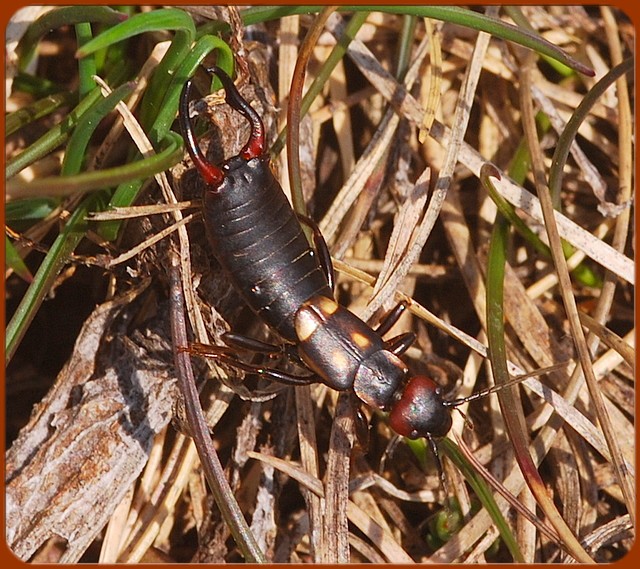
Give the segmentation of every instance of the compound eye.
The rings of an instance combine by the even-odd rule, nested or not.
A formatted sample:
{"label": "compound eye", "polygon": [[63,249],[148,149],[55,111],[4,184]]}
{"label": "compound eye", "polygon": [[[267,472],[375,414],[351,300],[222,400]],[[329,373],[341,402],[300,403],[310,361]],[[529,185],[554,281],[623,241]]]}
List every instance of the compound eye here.
{"label": "compound eye", "polygon": [[400,398],[393,406],[389,415],[389,424],[394,431],[403,436],[413,439],[429,436],[442,437],[446,435],[452,426],[452,421],[449,409],[444,404],[440,394],[438,384],[426,376],[414,376],[408,382]]}

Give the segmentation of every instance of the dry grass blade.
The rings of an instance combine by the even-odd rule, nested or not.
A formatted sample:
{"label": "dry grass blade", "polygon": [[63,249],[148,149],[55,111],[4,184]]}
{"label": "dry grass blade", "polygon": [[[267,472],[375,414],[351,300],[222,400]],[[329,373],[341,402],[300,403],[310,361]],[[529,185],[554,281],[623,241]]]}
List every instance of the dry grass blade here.
{"label": "dry grass blade", "polygon": [[[571,283],[555,222],[551,200],[543,172],[543,160],[535,144],[535,130],[532,107],[526,97],[522,97],[525,129],[533,144],[530,144],[534,167],[534,173],[551,248],[555,266],[558,272],[560,288],[582,368],[595,408],[602,429],[611,452],[613,465],[627,503],[632,520],[635,513],[635,500],[634,483],[624,465],[624,458],[620,450],[619,444],[598,386],[585,336],[580,323],[575,299],[573,295]],[[527,63],[522,74],[523,91],[528,93],[530,64]]]}
{"label": "dry grass blade", "polygon": [[415,263],[438,216],[438,212],[429,207],[420,220],[427,197],[428,189],[431,177],[431,172],[428,167],[419,177],[414,188],[399,211],[389,243],[383,264],[366,310],[363,314],[363,319],[368,320],[378,309],[387,304],[387,300],[392,297]]}
{"label": "dry grass blade", "polygon": [[[634,284],[635,274],[633,262],[604,242],[598,239],[561,213],[554,213],[560,236],[603,266],[628,282]],[[367,75],[389,102],[396,105],[398,112],[418,125],[424,112],[412,96],[385,70],[377,63],[376,59],[364,45],[356,40],[350,46],[349,53],[364,74]],[[512,204],[526,213],[538,222],[543,223],[544,219],[538,199],[533,195],[503,175],[495,184],[500,194]],[[469,145],[462,143],[456,158],[478,176],[482,167],[486,161]],[[451,131],[435,120],[430,135],[447,148],[451,140]]]}
{"label": "dry grass blade", "polygon": [[366,535],[373,544],[374,542],[390,563],[413,563],[412,559],[387,531],[353,503],[350,500],[347,506],[348,514],[350,521]]}
{"label": "dry grass blade", "polygon": [[[301,386],[296,389],[296,401],[297,421],[301,460],[304,470],[315,480],[319,480],[319,463],[313,405],[309,386]],[[311,543],[314,551],[319,549],[324,540],[323,508],[321,498],[324,491],[310,493],[305,490],[311,490],[311,486],[303,485],[303,492],[308,505]]]}
{"label": "dry grass blade", "polygon": [[348,563],[350,559],[347,518],[349,498],[349,470],[352,450],[355,438],[352,402],[349,394],[343,393],[339,395],[331,434],[327,464],[326,488],[324,503],[324,527],[325,537],[320,554],[321,563]]}
{"label": "dry grass blade", "polygon": [[191,209],[196,207],[200,204],[192,200],[173,204],[158,204],[134,206],[124,208],[116,207],[110,210],[101,212],[91,212],[88,219],[95,221],[104,221],[130,219],[167,213],[173,210],[180,210]]}
{"label": "dry grass blade", "polygon": [[596,335],[609,347],[618,352],[632,368],[635,364],[635,350],[626,342],[616,334],[587,314],[580,311],[579,317],[584,326],[591,332]]}

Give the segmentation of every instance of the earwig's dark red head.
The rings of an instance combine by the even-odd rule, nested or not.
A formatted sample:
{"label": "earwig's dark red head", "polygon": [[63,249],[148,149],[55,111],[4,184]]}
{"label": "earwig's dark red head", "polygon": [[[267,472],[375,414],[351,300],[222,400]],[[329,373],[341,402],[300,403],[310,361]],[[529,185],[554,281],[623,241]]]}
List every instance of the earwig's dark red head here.
{"label": "earwig's dark red head", "polygon": [[426,376],[419,375],[410,378],[402,392],[400,399],[394,403],[389,415],[389,423],[392,429],[401,435],[413,439],[424,437],[442,437],[446,435],[452,426],[452,419],[449,409],[443,400],[438,384]]}
{"label": "earwig's dark red head", "polygon": [[[251,134],[247,144],[243,147],[238,156],[247,161],[260,157],[265,151],[265,136],[263,124],[259,116],[246,100],[242,98],[230,77],[218,67],[207,68],[208,73],[214,74],[219,77],[225,91],[225,100],[232,108],[242,114],[251,124]],[[209,162],[200,148],[195,136],[189,115],[189,103],[192,87],[192,80],[190,79],[186,82],[181,94],[179,112],[179,119],[188,152],[195,166],[206,183],[211,186],[219,186],[225,178],[224,167],[217,166]]]}

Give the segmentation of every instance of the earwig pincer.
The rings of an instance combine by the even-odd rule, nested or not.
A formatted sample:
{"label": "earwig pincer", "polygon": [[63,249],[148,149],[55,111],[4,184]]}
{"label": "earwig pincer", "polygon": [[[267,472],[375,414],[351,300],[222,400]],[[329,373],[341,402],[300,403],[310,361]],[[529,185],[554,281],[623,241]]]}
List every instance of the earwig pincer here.
{"label": "earwig pincer", "polygon": [[[206,71],[219,77],[225,90],[227,103],[246,118],[252,126],[249,140],[239,153],[218,166],[209,162],[198,145],[191,122],[188,108],[192,85],[190,80],[186,83],[181,96],[179,117],[188,152],[204,184],[204,221],[214,256],[251,309],[292,348],[297,357],[312,373],[305,376],[298,376],[270,368],[255,366],[229,355],[229,350],[209,349],[201,344],[192,346],[191,351],[218,358],[241,369],[285,383],[298,384],[321,382],[336,390],[351,391],[365,404],[389,412],[389,425],[399,434],[411,438],[426,437],[435,453],[434,437],[445,437],[452,425],[450,409],[464,402],[444,400],[437,382],[424,375],[410,376],[407,367],[400,357],[416,338],[411,332],[385,341],[382,337],[400,317],[405,307],[401,304],[385,316],[381,324],[374,329],[336,301],[333,291],[333,270],[326,244],[315,224],[304,217],[302,221],[313,229],[313,248],[309,243],[301,225],[301,218],[293,211],[280,185],[272,174],[265,148],[265,131],[260,117],[239,93],[230,77],[216,66]],[[231,334],[225,338],[230,347],[244,347],[266,352],[275,351],[273,346]]]}

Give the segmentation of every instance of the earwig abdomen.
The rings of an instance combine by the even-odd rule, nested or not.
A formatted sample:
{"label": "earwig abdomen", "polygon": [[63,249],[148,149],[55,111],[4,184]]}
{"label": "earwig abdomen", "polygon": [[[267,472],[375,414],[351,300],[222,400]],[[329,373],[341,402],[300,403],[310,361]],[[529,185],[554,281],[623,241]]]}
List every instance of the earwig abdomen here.
{"label": "earwig abdomen", "polygon": [[297,342],[294,326],[294,315],[302,304],[316,294],[333,298],[325,275],[283,191],[271,172],[267,157],[258,157],[247,161],[237,157],[224,164],[224,181],[215,188],[206,188],[204,199],[204,213],[209,241],[217,259],[234,285],[254,312],[287,341]]}

